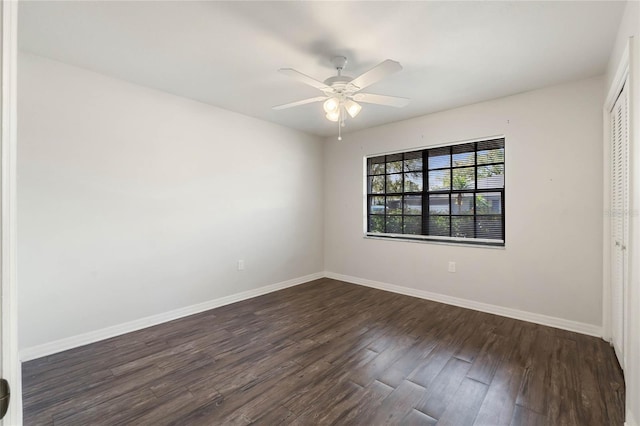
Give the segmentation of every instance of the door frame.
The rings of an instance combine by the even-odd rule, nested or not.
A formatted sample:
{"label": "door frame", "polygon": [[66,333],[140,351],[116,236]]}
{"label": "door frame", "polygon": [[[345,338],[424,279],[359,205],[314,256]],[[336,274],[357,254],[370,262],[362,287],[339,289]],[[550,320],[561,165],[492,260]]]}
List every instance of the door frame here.
{"label": "door frame", "polygon": [[2,95],[0,112],[1,118],[0,144],[1,160],[0,182],[1,200],[0,225],[1,240],[0,245],[0,295],[2,311],[1,316],[1,346],[2,352],[0,370],[3,377],[8,380],[11,391],[10,405],[5,417],[0,423],[9,426],[22,425],[22,406],[21,367],[18,351],[16,255],[16,192],[17,110],[16,98],[17,92],[17,46],[18,2],[14,0],[2,0],[0,12],[2,21],[1,82]]}

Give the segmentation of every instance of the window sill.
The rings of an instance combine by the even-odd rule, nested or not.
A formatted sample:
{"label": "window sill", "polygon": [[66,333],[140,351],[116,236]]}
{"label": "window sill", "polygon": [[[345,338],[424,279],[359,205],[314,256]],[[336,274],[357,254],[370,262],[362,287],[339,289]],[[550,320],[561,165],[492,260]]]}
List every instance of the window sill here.
{"label": "window sill", "polygon": [[478,242],[474,243],[464,242],[457,242],[437,239],[421,238],[411,238],[391,236],[380,236],[372,234],[366,234],[362,237],[366,239],[403,242],[425,244],[430,244],[463,247],[483,248],[490,249],[505,249],[505,243],[490,243]]}

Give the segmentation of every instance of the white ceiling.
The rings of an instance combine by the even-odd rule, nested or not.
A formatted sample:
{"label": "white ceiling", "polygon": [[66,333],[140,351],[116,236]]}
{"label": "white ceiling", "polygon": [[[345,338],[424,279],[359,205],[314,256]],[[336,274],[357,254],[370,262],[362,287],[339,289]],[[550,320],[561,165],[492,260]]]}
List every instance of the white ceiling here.
{"label": "white ceiling", "polygon": [[405,69],[368,88],[367,92],[412,98],[410,105],[401,109],[366,104],[357,119],[347,121],[347,131],[373,126],[604,73],[625,3],[614,1],[593,2],[162,2],[50,2],[20,2],[19,21],[19,47],[23,50],[133,82],[325,137],[337,133],[336,124],[325,120],[321,102],[275,112],[272,106],[322,94],[277,72],[280,67],[291,67],[322,81],[334,73],[329,59],[337,54],[349,57],[345,73],[355,77],[387,58],[399,61]]}

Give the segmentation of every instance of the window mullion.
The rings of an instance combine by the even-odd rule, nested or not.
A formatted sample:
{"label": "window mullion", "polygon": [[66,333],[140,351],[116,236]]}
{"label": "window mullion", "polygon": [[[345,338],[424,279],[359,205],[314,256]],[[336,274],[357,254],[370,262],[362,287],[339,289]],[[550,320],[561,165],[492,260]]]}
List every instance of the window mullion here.
{"label": "window mullion", "polygon": [[402,193],[400,199],[400,215],[401,213],[400,233],[405,234],[405,215],[404,211],[405,187],[405,163],[406,155],[407,154],[403,153],[401,159],[402,157],[401,164],[401,176],[402,182],[401,189]]}
{"label": "window mullion", "polygon": [[383,221],[384,219],[383,228],[386,234],[387,232],[387,197],[388,199],[387,190],[387,162],[388,156],[385,156],[384,169],[384,202],[383,215],[384,213]]}
{"label": "window mullion", "polygon": [[423,160],[422,170],[423,172],[423,179],[422,202],[422,235],[429,235],[429,200],[428,191],[429,179],[428,156],[428,150],[425,149],[422,156]]}
{"label": "window mullion", "polygon": [[474,182],[473,205],[473,237],[476,238],[477,236],[477,202],[478,180],[478,160],[477,156],[478,152],[478,144],[477,141],[474,145]]}
{"label": "window mullion", "polygon": [[452,222],[453,224],[452,207],[452,201],[453,179],[453,150],[451,146],[449,148],[449,183],[448,212],[449,237],[452,237],[453,229]]}

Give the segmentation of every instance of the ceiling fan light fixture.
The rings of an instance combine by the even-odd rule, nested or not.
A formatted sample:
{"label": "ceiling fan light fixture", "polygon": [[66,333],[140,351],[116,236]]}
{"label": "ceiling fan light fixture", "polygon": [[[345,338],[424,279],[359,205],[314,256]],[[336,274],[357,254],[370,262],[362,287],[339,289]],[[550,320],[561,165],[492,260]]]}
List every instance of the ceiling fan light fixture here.
{"label": "ceiling fan light fixture", "polygon": [[329,121],[336,122],[340,119],[340,112],[337,108],[337,110],[330,112],[326,114],[326,117]]}
{"label": "ceiling fan light fixture", "polygon": [[351,100],[347,100],[344,104],[344,106],[347,112],[351,117],[351,118],[355,118],[358,115],[362,108],[359,104]]}
{"label": "ceiling fan light fixture", "polygon": [[325,101],[323,105],[324,110],[327,114],[335,112],[339,110],[340,102],[338,98],[334,97],[331,97]]}

